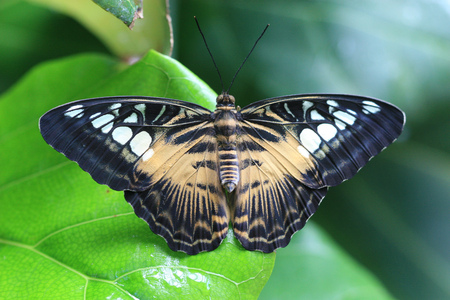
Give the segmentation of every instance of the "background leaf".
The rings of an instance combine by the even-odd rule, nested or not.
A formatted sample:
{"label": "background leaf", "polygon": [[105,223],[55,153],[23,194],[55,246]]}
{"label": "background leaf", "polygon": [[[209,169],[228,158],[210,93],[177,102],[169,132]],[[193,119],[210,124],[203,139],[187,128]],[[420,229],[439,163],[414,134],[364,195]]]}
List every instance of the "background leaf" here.
{"label": "background leaf", "polygon": [[31,3],[39,4],[67,15],[73,18],[90,30],[100,40],[105,44],[109,51],[121,58],[130,58],[143,55],[150,49],[156,49],[162,53],[169,54],[172,46],[170,22],[168,22],[166,4],[164,0],[144,0],[144,7],[146,7],[145,18],[136,21],[132,31],[113,15],[107,12],[90,0],[65,1],[55,0],[27,0]]}
{"label": "background leaf", "polygon": [[142,17],[142,13],[143,7],[138,4],[140,3],[134,3],[137,1],[106,0],[92,0],[101,7],[112,14],[117,18],[122,21],[131,29],[134,25],[135,20]]}
{"label": "background leaf", "polygon": [[[146,223],[136,217],[121,193],[97,184],[76,165],[48,147],[40,136],[37,126],[38,119],[47,109],[70,100],[101,95],[143,94],[191,100],[211,108],[216,95],[204,83],[174,60],[151,51],[145,58],[128,68],[108,57],[96,55],[82,55],[49,63],[36,68],[0,100],[0,139],[2,147],[0,190],[1,194],[0,205],[0,296],[7,298],[80,298],[84,295],[90,298],[166,298],[179,299],[232,298],[253,299],[261,290],[268,279],[274,264],[275,254],[245,251],[231,233],[216,251],[191,256],[171,251],[163,239],[151,233]],[[18,117],[14,113],[18,107],[28,108]]]}
{"label": "background leaf", "polygon": [[0,5],[0,57],[0,91],[3,92],[23,75],[31,68],[38,63],[49,59],[62,57],[76,53],[89,52],[100,52],[107,53],[107,49],[96,37],[74,20],[70,18],[42,6],[34,5],[24,2],[3,0]]}
{"label": "background leaf", "polygon": [[289,246],[277,251],[276,267],[260,298],[273,299],[379,299],[393,299],[376,278],[357,263],[322,231],[314,223],[310,222],[305,229],[296,234]]}

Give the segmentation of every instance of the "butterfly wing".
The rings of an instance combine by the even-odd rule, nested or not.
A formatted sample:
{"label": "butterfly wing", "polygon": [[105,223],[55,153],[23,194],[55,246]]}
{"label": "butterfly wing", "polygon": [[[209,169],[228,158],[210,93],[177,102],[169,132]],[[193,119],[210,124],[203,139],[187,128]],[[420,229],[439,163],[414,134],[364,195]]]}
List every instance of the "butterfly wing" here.
{"label": "butterfly wing", "polygon": [[185,252],[189,254],[196,254],[203,251],[211,251],[218,247],[228,231],[229,213],[224,192],[220,183],[218,173],[218,159],[217,144],[213,124],[208,124],[207,129],[201,132],[192,132],[194,136],[198,135],[199,142],[188,150],[177,160],[172,163],[168,163],[168,170],[162,178],[154,183],[149,189],[140,192],[126,191],[125,198],[134,208],[137,215],[148,222],[153,232],[164,237],[172,250]]}
{"label": "butterfly wing", "polygon": [[[257,142],[248,134],[241,134],[238,140],[238,153],[240,172],[240,179],[235,192],[233,224],[235,235],[247,250],[257,250],[269,253],[280,247],[285,247],[289,242],[292,235],[303,227],[308,218],[315,212],[317,207],[327,192],[327,187],[313,189],[303,184],[296,176],[289,171],[296,166],[288,162],[286,158],[275,152],[273,148],[266,144],[263,138],[257,137],[262,140]],[[253,129],[244,127],[247,133],[251,133]]]}
{"label": "butterfly wing", "polygon": [[263,100],[252,104],[241,110],[241,132],[238,142],[238,154],[240,162],[241,180],[235,191],[234,226],[236,236],[247,249],[268,252],[287,245],[293,233],[302,228],[307,220],[315,211],[329,186],[334,186],[351,177],[374,156],[394,141],[401,133],[405,120],[403,112],[394,106],[381,100],[357,96],[337,95],[299,95]]}
{"label": "butterfly wing", "polygon": [[225,236],[228,225],[228,214],[225,197],[217,175],[217,144],[213,136],[214,130],[210,111],[200,106],[183,101],[148,97],[112,97],[77,101],[56,108],[46,113],[40,120],[40,130],[46,142],[70,159],[75,161],[99,183],[107,185],[115,190],[126,190],[126,199],[134,208],[137,215],[147,221],[153,231],[166,239],[171,249],[178,250],[193,254],[201,251],[214,249]]}

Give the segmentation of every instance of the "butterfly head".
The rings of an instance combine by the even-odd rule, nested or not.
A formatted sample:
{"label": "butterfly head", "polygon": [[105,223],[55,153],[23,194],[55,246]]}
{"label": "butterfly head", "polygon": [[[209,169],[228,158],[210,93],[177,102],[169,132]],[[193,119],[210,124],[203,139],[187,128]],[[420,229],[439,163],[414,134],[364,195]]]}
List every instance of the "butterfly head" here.
{"label": "butterfly head", "polygon": [[220,94],[216,99],[217,104],[216,105],[217,108],[221,108],[223,109],[228,108],[232,109],[235,108],[235,98],[231,95],[230,95],[226,92],[224,92]]}

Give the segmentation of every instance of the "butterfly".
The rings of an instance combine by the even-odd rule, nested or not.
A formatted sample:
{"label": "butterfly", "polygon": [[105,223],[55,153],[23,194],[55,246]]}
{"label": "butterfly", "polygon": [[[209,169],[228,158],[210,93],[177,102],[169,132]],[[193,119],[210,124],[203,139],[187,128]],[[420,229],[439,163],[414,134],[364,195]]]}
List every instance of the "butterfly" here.
{"label": "butterfly", "polygon": [[97,98],[77,101],[54,108],[43,115],[39,124],[41,133],[45,141],[89,173],[96,182],[107,185],[114,190],[125,191],[125,198],[132,206],[137,216],[146,221],[154,233],[163,237],[172,250],[193,254],[216,249],[225,237],[231,222],[236,237],[245,249],[269,253],[288,244],[293,234],[302,228],[315,211],[330,187],[335,186],[352,177],[372,158],[397,139],[404,127],[405,115],[400,109],[382,100],[352,95],[310,94],[286,96],[257,101],[241,109],[235,105],[234,97],[224,92],[217,97],[216,109],[212,111],[193,103],[173,99],[131,96]]}

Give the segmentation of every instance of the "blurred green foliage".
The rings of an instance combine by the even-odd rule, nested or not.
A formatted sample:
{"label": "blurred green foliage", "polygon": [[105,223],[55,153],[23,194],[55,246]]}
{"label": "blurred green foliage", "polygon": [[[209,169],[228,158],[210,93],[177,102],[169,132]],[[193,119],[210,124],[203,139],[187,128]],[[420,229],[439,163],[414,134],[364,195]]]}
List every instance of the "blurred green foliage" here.
{"label": "blurred green foliage", "polygon": [[[363,265],[383,283],[394,297],[405,299],[446,299],[450,297],[450,218],[450,153],[450,83],[450,4],[443,0],[378,1],[374,0],[350,1],[221,1],[201,0],[195,1],[171,1],[171,15],[174,25],[175,57],[219,92],[221,86],[192,17],[197,16],[222,74],[226,88],[236,70],[266,24],[272,25],[239,75],[231,91],[241,106],[263,98],[300,93],[342,93],[367,95],[392,102],[404,110],[407,116],[406,128],[400,139],[372,161],[353,179],[331,190],[311,222],[318,224],[352,257]],[[117,53],[71,19],[45,8],[16,1],[4,1],[0,6],[0,90],[4,91],[28,70],[39,62],[76,53],[92,51]],[[306,285],[320,276],[303,277],[298,262],[301,258],[291,253],[305,243],[303,231],[315,230],[310,223],[294,239],[289,248],[278,250],[276,266],[259,299],[297,299]],[[334,280],[311,286],[325,290],[340,283],[339,273]],[[308,263],[321,269],[325,261],[312,257]],[[342,293],[340,299],[352,298]],[[144,7],[144,15],[152,8]],[[309,299],[321,297],[309,294]]]}
{"label": "blurred green foliage", "polygon": [[[370,162],[351,180],[331,190],[310,222],[317,222],[351,255],[373,272],[396,297],[404,299],[450,299],[450,217],[450,58],[450,5],[448,1],[413,0],[409,1],[324,1],[202,1],[180,2],[175,19],[182,30],[175,30],[176,52],[181,62],[202,78],[214,78],[208,82],[216,91],[221,89],[214,69],[210,66],[200,36],[187,33],[194,13],[200,21],[225,81],[225,89],[233,74],[266,24],[272,24],[239,75],[231,91],[241,106],[259,99],[297,93],[332,93],[359,94],[383,99],[395,104],[405,111],[407,118],[405,130],[399,140]],[[280,264],[289,248],[277,251],[277,261],[271,278],[259,299],[273,299],[276,294],[285,299],[295,299],[299,292],[294,285],[291,289],[276,283],[275,278],[296,276]]]}

